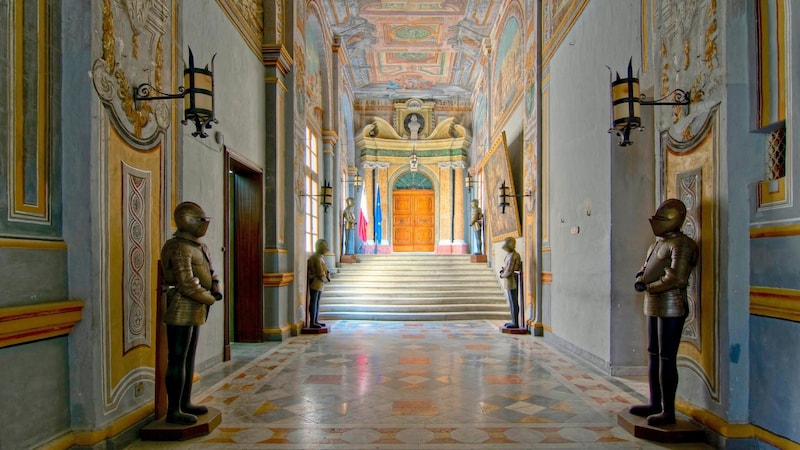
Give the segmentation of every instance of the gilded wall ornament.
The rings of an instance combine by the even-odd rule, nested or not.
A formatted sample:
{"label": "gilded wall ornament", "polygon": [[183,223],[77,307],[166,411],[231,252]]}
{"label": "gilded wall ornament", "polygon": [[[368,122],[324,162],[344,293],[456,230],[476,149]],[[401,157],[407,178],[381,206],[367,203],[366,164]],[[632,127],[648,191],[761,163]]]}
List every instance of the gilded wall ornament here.
{"label": "gilded wall ornament", "polygon": [[[164,50],[165,28],[169,22],[168,13],[164,0],[126,0],[121,7],[110,0],[104,0],[102,10],[102,56],[93,62],[91,75],[96,92],[110,114],[112,122],[125,139],[139,148],[148,149],[159,140],[169,125],[170,105],[165,102],[155,104],[146,102],[137,105],[133,99],[133,86],[146,81],[161,90],[164,83]],[[145,49],[145,58],[141,59],[137,36],[143,33],[149,33],[151,46]],[[133,44],[133,56],[127,56],[123,49],[128,37]],[[115,14],[115,9],[121,9],[127,14]],[[120,17],[126,17],[128,21],[121,21]]]}

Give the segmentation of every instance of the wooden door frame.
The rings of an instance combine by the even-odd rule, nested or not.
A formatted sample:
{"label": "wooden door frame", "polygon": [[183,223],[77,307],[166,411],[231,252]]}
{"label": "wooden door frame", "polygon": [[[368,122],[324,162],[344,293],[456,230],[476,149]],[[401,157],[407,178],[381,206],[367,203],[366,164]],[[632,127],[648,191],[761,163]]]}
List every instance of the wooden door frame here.
{"label": "wooden door frame", "polygon": [[[258,187],[257,197],[258,199],[260,231],[257,237],[258,246],[263,252],[263,224],[264,220],[263,205],[263,170],[248,159],[225,146],[224,155],[224,240],[225,244],[224,261],[224,287],[225,291],[224,306],[223,361],[231,360],[230,347],[231,337],[230,333],[231,323],[230,311],[231,305],[231,294],[234,288],[231,271],[230,247],[235,246],[231,226],[231,216],[234,212],[230,208],[233,193],[230,188],[231,183],[229,176],[235,173],[239,173],[254,180]],[[263,255],[260,251],[257,257],[258,273],[263,275]],[[258,305],[258,309],[263,308],[263,288],[261,292],[262,301]],[[258,315],[260,319],[263,315],[263,311]]]}

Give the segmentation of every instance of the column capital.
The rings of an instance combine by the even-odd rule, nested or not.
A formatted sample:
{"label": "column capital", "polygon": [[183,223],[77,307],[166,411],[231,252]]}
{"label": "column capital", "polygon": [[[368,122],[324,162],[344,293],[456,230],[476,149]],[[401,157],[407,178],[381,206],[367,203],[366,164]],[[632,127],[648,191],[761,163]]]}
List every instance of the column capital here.
{"label": "column capital", "polygon": [[262,61],[265,66],[270,66],[277,67],[283,75],[287,75],[291,71],[293,64],[293,58],[287,49],[281,44],[263,44],[261,48]]}
{"label": "column capital", "polygon": [[463,169],[467,166],[466,165],[463,161],[445,161],[443,162],[439,162],[438,164],[439,168]]}
{"label": "column capital", "polygon": [[322,140],[324,144],[328,144],[332,146],[335,146],[339,139],[338,133],[333,130],[322,130]]}
{"label": "column capital", "polygon": [[362,167],[365,169],[388,169],[390,163],[386,162],[366,161],[362,163]]}

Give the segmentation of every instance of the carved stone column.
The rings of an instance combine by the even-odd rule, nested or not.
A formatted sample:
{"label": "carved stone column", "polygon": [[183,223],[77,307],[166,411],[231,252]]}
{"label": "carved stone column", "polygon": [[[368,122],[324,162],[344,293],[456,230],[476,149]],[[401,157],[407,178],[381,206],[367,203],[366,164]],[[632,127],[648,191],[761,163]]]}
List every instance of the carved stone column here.
{"label": "carved stone column", "polygon": [[464,193],[465,186],[464,179],[465,163],[454,164],[454,178],[453,182],[454,188],[454,222],[453,226],[454,232],[453,253],[467,253],[467,244],[465,241],[465,209],[466,207]]}
{"label": "carved stone column", "polygon": [[295,144],[292,131],[292,122],[290,118],[294,117],[295,102],[290,88],[293,84],[291,71],[293,67],[291,33],[284,33],[284,25],[293,23],[292,9],[286,9],[282,1],[264,3],[264,36],[261,50],[265,73],[265,124],[266,133],[264,179],[264,208],[266,212],[264,223],[264,262],[263,318],[264,338],[268,340],[282,340],[293,334],[298,334],[303,319],[295,316],[293,285],[294,277],[295,240],[294,189],[286,187],[295,185],[293,166]]}
{"label": "carved stone column", "polygon": [[439,197],[439,241],[436,247],[436,253],[447,254],[452,253],[452,229],[453,221],[452,212],[453,202],[452,195],[453,191],[452,186],[452,174],[451,163],[447,162],[443,162],[439,164],[439,178],[440,182]]}

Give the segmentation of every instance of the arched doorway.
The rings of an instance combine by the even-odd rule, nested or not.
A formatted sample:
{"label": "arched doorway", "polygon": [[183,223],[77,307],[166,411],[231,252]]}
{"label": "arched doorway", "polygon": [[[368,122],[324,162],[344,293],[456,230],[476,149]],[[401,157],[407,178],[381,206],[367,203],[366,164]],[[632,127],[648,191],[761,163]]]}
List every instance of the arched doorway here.
{"label": "arched doorway", "polygon": [[411,171],[398,177],[393,188],[393,229],[392,233],[393,247],[394,252],[433,252],[435,248],[435,193],[431,179],[422,173],[415,171]]}

